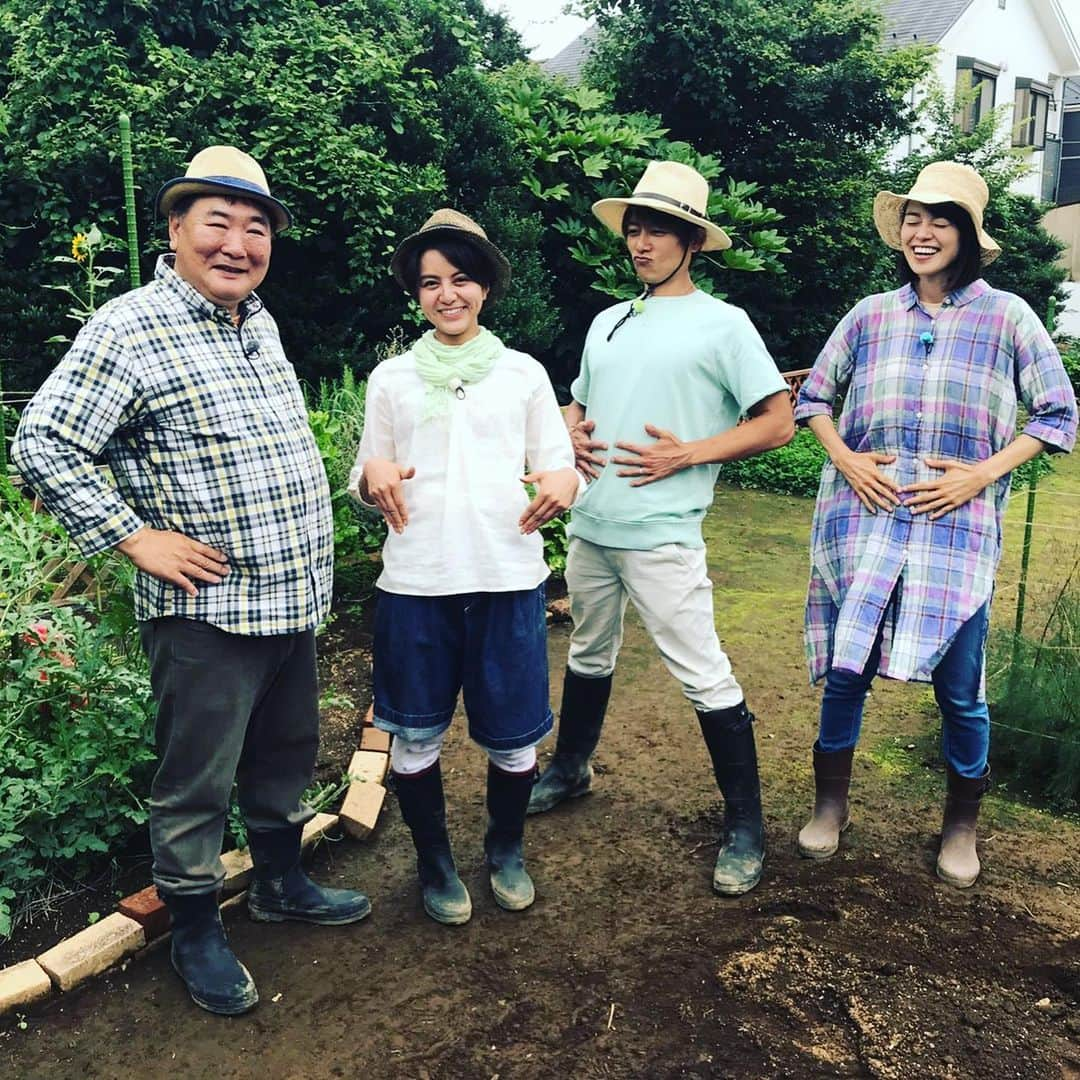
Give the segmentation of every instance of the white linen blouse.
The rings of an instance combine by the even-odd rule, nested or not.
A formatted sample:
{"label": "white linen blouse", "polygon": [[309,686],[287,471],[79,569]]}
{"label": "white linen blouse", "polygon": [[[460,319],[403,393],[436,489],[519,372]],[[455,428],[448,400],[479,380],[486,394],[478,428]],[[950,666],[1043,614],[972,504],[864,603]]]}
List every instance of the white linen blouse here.
{"label": "white linen blouse", "polygon": [[547,373],[534,357],[506,348],[483,381],[463,387],[463,396],[451,397],[447,416],[422,421],[426,388],[410,351],[378,364],[368,379],[364,430],[347,490],[362,503],[359,488],[365,462],[381,457],[417,471],[403,486],[409,520],[403,533],[389,532],[383,551],[383,570],[376,585],[391,593],[434,596],[479,592],[519,591],[534,588],[548,577],[540,532],[523,536],[517,523],[530,498],[521,479],[528,473],[575,467],[573,449]]}

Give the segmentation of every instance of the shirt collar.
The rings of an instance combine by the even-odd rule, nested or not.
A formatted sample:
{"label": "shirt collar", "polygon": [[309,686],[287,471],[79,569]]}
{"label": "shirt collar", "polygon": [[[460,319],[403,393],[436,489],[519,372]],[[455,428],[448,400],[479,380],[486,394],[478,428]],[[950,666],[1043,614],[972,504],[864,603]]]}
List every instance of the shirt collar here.
{"label": "shirt collar", "polygon": [[[943,302],[943,306],[962,307],[989,292],[991,288],[983,279],[979,278],[965,286],[950,292]],[[904,310],[911,310],[918,302],[918,297],[912,284],[907,283],[898,292],[898,302]]]}
{"label": "shirt collar", "polygon": [[[233,326],[232,316],[227,308],[216,305],[197,290],[176,272],[174,266],[175,254],[164,254],[159,256],[155,269],[155,279],[161,282],[168,288],[184,303],[205,318],[225,322]],[[252,293],[239,304],[240,323],[264,308],[256,293]]]}

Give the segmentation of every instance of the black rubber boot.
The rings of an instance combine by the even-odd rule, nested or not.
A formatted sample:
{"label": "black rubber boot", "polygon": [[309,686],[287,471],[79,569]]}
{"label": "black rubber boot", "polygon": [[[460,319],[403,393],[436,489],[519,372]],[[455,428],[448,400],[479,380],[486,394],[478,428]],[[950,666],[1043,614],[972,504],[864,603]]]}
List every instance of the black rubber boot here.
{"label": "black rubber boot", "polygon": [[204,1010],[221,1015],[237,1015],[247,1012],[258,1003],[258,994],[250,973],[238,960],[228,945],[218,906],[217,893],[169,894],[158,890],[172,918],[171,964],[184,982],[193,1001]]}
{"label": "black rubber boot", "polygon": [[487,792],[489,821],[484,841],[492,888],[496,902],[506,910],[517,911],[530,907],[535,899],[535,887],[525,868],[523,854],[524,823],[528,804],[535,778],[535,769],[522,773],[510,773],[499,769],[489,762]]}
{"label": "black rubber boot", "polygon": [[764,853],[764,832],[755,742],[752,725],[754,718],[744,703],[725,709],[698,712],[702,732],[712,760],[715,776],[725,802],[724,836],[714,869],[713,889],[723,895],[741,895],[754,887],[761,877]]}
{"label": "black rubber boot", "polygon": [[249,832],[249,846],[254,865],[254,878],[248,893],[248,909],[252,920],[268,922],[294,920],[323,925],[345,925],[361,920],[371,913],[371,904],[367,897],[358,891],[323,887],[313,882],[301,867],[301,846],[302,826],[291,826],[279,829]]}
{"label": "black rubber boot", "polygon": [[456,869],[446,823],[445,801],[440,762],[436,761],[432,767],[418,774],[392,773],[393,788],[397,795],[403,819],[411,832],[417,855],[417,868],[425,911],[430,917],[443,924],[458,925],[468,922],[472,912],[471,898]]}
{"label": "black rubber boot", "polygon": [[587,679],[566,668],[555,753],[532,791],[528,807],[529,814],[547,811],[567,799],[585,795],[590,791],[593,775],[590,758],[598,742],[612,686],[612,675]]}

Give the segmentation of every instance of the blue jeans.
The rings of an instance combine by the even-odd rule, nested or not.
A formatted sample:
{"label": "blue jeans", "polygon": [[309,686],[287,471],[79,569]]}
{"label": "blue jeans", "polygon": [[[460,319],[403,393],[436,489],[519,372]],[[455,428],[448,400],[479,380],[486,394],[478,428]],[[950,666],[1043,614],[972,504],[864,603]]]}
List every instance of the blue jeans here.
{"label": "blue jeans", "polygon": [[545,590],[542,584],[534,589],[512,592],[417,596],[377,591],[373,664],[375,689],[374,716],[376,726],[406,741],[428,740],[448,729],[462,690],[471,739],[487,750],[506,751],[532,746],[542,740],[554,726],[549,701]]}
{"label": "blue jeans", "polygon": [[[942,741],[945,760],[961,777],[976,778],[985,775],[989,743],[989,715],[986,702],[980,699],[985,644],[989,615],[988,602],[963,625],[932,674],[935,696],[942,714]],[[883,626],[879,631],[864,671],[860,674],[832,669],[827,673],[821,711],[817,750],[825,752],[848,750],[856,745],[860,732],[864,702],[880,660]]]}

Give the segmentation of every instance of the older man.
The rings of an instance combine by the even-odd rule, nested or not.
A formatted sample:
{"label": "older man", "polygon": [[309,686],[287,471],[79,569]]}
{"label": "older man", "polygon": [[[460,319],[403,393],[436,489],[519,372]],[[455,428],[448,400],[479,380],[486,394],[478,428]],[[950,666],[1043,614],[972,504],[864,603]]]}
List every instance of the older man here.
{"label": "older man", "polygon": [[21,472],[87,555],[115,546],[136,565],[136,611],[158,708],[156,734],[159,762],[149,798],[154,881],[173,918],[172,961],[196,1003],[211,1012],[237,1015],[259,1000],[252,978],[228,947],[216,902],[223,875],[220,844],[234,778],[256,869],[247,904],[252,918],[263,921],[294,919],[335,926],[363,919],[371,909],[364,894],[314,885],[300,866],[301,830],[313,812],[301,802],[316,760],[319,728],[315,630],[329,609],[332,565],[332,522],[328,486],[295,374],[283,352],[276,325],[254,291],[268,273],[273,235],[290,224],[289,212],[270,192],[262,169],[251,157],[232,147],[214,146],[197,153],[185,176],[167,182],[157,196],[158,212],[168,217],[171,254],[159,258],[154,281],[107,304],[88,323],[24,412],[12,453]]}

